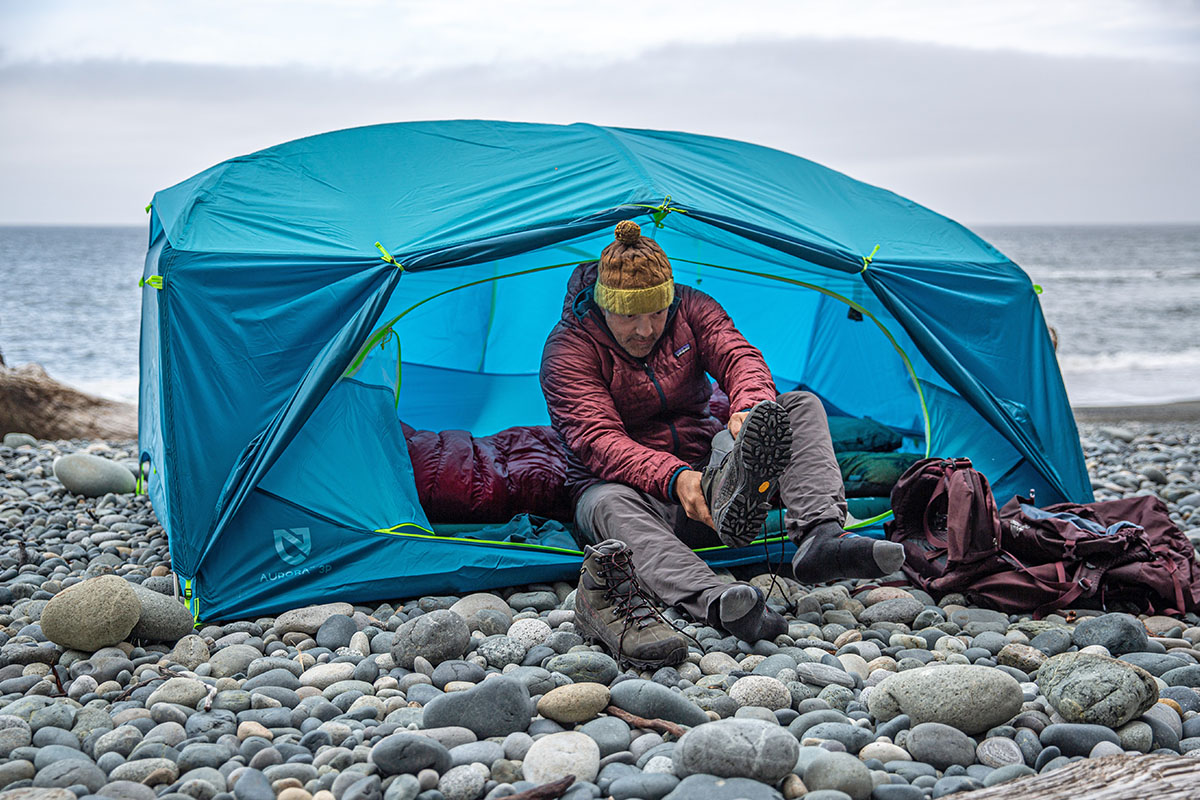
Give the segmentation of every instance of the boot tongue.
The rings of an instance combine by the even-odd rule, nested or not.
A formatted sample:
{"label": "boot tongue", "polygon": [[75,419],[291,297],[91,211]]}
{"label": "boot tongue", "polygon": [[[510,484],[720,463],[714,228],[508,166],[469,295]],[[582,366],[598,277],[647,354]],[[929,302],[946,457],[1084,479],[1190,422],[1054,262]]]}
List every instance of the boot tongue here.
{"label": "boot tongue", "polygon": [[626,544],[618,540],[613,539],[609,539],[595,545],[588,545],[587,550],[599,556],[609,556],[629,548]]}

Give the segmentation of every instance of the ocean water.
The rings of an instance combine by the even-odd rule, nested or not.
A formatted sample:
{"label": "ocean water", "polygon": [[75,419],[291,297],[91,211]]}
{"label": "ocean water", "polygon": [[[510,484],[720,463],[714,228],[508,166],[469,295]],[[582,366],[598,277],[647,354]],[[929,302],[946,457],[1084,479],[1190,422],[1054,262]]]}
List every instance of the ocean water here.
{"label": "ocean water", "polygon": [[[1098,406],[1200,399],[1200,225],[1152,226],[978,226],[973,229],[1015,261],[1045,290],[1040,298],[1047,320],[1059,333],[1059,361],[1073,405]],[[136,400],[140,290],[138,286],[148,237],[143,227],[0,227],[0,351],[10,366],[36,360],[52,377],[91,392],[121,400]]]}

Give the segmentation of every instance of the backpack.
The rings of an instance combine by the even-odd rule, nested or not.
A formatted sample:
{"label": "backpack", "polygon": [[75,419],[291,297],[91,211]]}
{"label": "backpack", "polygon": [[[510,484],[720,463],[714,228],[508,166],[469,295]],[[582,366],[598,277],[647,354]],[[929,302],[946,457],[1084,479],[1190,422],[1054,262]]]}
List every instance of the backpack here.
{"label": "backpack", "polygon": [[1033,613],[1037,616],[1070,606],[1118,609],[1139,612],[1185,612],[1200,606],[1200,569],[1191,544],[1170,519],[1164,504],[1155,496],[1142,496],[1089,504],[1062,503],[1039,510],[1031,498],[1015,497],[998,510],[985,477],[973,469],[968,459],[924,459],[903,474],[891,493],[894,520],[885,526],[889,539],[904,544],[906,557],[904,572],[919,586],[936,595],[959,591],[974,602],[1010,613]]}
{"label": "backpack", "polygon": [[1092,586],[1084,588],[1078,596],[1094,598],[1099,607],[1116,607],[1150,613],[1184,613],[1200,606],[1200,568],[1191,542],[1173,522],[1163,501],[1154,495],[1142,495],[1087,504],[1061,503],[1038,509],[1030,498],[1014,497],[1000,511],[1001,523],[1008,536],[1008,550],[1027,563],[1061,564],[1066,571],[1073,563],[1080,565],[1074,572]]}
{"label": "backpack", "polygon": [[903,473],[891,492],[892,520],[884,525],[889,540],[901,543],[905,550],[904,572],[924,589],[939,581],[953,586],[1002,568],[1000,558],[1002,531],[996,506],[986,477],[972,468],[970,459],[925,458],[915,463]]}

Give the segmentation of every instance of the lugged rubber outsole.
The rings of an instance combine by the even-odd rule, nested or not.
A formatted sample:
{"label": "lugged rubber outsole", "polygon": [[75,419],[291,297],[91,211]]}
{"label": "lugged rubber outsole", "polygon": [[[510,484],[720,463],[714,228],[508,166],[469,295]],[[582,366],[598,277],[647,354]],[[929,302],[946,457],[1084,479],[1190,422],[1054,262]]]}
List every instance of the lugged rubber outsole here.
{"label": "lugged rubber outsole", "polygon": [[743,424],[729,458],[736,459],[733,465],[738,483],[734,493],[723,508],[712,509],[718,536],[724,544],[733,547],[744,546],[754,540],[760,533],[770,507],[770,501],[778,490],[779,479],[790,458],[791,434],[790,423],[786,410],[776,402],[765,401],[752,408]]}

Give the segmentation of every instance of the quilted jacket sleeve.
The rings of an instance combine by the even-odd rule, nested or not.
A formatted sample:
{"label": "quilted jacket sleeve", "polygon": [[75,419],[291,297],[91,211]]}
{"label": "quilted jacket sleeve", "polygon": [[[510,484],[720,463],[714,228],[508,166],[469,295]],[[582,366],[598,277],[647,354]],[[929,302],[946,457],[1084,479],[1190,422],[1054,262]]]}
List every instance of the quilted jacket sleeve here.
{"label": "quilted jacket sleeve", "polygon": [[736,328],[727,313],[714,299],[699,291],[688,292],[686,312],[694,331],[702,364],[706,371],[715,378],[723,391],[730,397],[730,412],[743,411],[764,400],[774,400],[778,394],[770,372],[760,351],[749,343]]}
{"label": "quilted jacket sleeve", "polygon": [[599,357],[590,343],[560,332],[550,337],[543,355],[540,378],[552,423],[574,455],[590,470],[603,480],[624,483],[667,501],[670,479],[678,469],[689,466],[673,454],[646,447],[630,438],[616,409],[609,387],[603,379]]}

